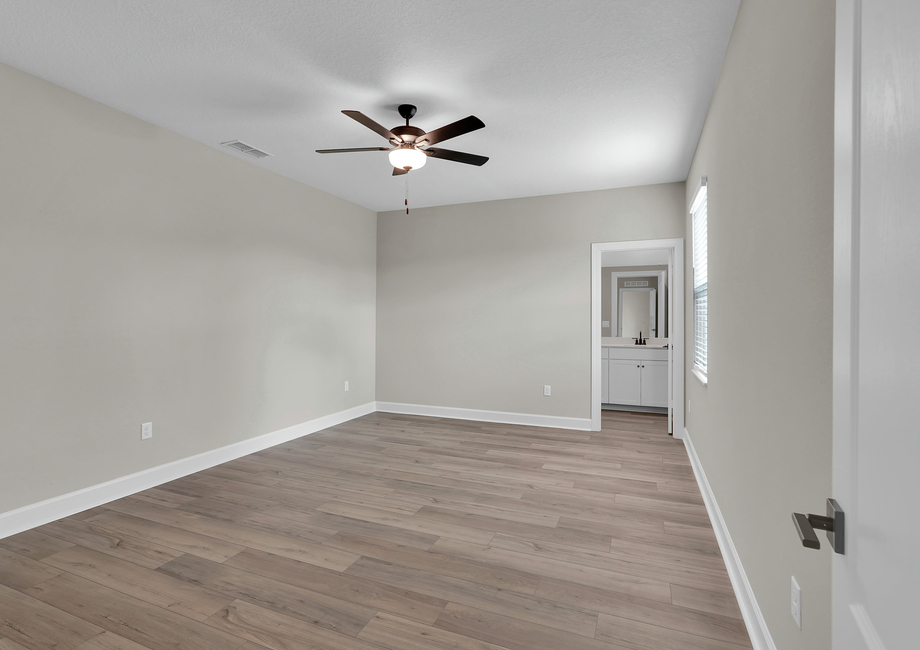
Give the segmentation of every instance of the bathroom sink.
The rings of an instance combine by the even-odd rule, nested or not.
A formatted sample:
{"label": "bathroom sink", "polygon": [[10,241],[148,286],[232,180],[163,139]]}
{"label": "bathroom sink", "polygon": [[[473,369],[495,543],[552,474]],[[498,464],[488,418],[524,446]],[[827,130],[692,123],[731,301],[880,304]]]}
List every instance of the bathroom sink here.
{"label": "bathroom sink", "polygon": [[621,337],[603,337],[601,343],[601,347],[614,348],[636,348],[659,349],[667,349],[669,344],[668,339],[651,339],[655,342],[650,342],[644,345],[637,345],[634,340]]}

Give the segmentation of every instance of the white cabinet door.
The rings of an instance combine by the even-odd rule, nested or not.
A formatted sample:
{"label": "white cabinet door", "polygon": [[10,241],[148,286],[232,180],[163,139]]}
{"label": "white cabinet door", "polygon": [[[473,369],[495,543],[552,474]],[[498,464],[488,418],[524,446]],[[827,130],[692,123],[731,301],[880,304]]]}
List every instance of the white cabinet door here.
{"label": "white cabinet door", "polygon": [[609,359],[608,364],[608,395],[609,403],[629,405],[640,405],[640,386],[641,364],[646,362],[635,360]]}
{"label": "white cabinet door", "polygon": [[601,403],[610,403],[609,398],[609,359],[602,359],[602,371],[601,369],[602,376]]}
{"label": "white cabinet door", "polygon": [[668,361],[641,361],[641,406],[668,407]]}

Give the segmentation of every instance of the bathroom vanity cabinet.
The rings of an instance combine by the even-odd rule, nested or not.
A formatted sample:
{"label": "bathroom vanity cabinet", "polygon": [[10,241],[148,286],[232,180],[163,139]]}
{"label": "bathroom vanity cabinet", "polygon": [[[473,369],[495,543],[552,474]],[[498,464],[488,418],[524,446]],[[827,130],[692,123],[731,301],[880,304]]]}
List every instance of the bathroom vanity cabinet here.
{"label": "bathroom vanity cabinet", "polygon": [[668,350],[663,348],[650,348],[642,346],[632,347],[603,347],[602,368],[602,402],[611,404],[662,407],[668,407]]}

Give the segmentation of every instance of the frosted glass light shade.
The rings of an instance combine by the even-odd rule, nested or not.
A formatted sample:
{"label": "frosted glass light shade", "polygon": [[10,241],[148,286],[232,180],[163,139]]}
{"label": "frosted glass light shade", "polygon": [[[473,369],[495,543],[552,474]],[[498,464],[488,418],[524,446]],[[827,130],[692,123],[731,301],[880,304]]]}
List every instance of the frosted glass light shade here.
{"label": "frosted glass light shade", "polygon": [[413,169],[418,169],[424,166],[427,160],[427,155],[417,149],[410,147],[401,147],[393,150],[389,154],[389,161],[394,167],[402,169],[408,168]]}

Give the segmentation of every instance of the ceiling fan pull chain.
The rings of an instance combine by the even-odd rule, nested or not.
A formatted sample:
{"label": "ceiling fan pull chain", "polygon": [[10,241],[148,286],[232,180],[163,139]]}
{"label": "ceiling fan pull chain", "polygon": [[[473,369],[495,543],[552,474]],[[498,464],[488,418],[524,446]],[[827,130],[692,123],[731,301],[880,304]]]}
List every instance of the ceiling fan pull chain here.
{"label": "ceiling fan pull chain", "polygon": [[405,188],[405,200],[406,212],[407,216],[409,214],[408,201],[409,186],[408,185],[408,179],[406,179]]}

